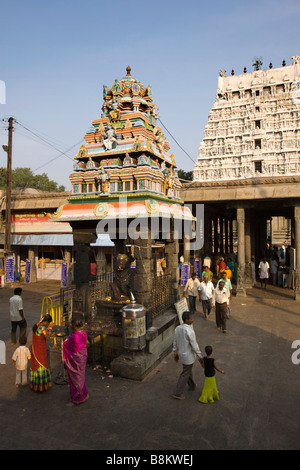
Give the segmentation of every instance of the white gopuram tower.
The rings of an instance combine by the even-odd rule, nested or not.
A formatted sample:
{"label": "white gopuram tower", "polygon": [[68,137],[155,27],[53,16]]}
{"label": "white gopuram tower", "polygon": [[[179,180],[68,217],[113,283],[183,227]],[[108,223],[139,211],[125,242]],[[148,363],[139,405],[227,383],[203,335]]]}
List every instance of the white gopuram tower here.
{"label": "white gopuram tower", "polygon": [[230,76],[226,76],[226,70],[220,71],[216,99],[208,117],[208,121],[205,127],[203,140],[200,144],[198,158],[193,171],[194,181],[198,182],[227,180],[275,176],[300,175],[300,79],[299,56],[292,56],[292,65],[286,66],[284,61],[281,67],[272,69],[272,63],[266,71],[261,69],[262,62],[258,59],[254,65],[255,70],[248,74],[245,68],[243,74],[237,75],[232,71]]}

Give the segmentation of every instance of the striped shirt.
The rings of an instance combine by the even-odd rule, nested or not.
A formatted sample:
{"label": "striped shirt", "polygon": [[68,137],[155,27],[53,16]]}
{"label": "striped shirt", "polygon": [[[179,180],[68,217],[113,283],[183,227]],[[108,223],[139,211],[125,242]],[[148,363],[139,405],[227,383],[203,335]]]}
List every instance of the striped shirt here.
{"label": "striped shirt", "polygon": [[198,293],[199,285],[200,287],[200,281],[196,278],[194,281],[191,277],[187,282],[185,287],[184,290],[188,292],[188,295],[194,296],[196,297]]}
{"label": "striped shirt", "polygon": [[16,362],[16,369],[19,370],[26,370],[28,365],[28,360],[32,359],[31,358],[31,355],[29,349],[25,346],[19,346],[15,351],[12,357],[12,360]]}

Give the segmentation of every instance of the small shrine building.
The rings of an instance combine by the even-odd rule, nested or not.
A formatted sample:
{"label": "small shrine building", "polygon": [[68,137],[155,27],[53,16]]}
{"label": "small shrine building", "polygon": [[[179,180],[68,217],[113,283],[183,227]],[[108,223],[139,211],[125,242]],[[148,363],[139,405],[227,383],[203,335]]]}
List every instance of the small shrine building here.
{"label": "small shrine building", "polygon": [[[70,224],[73,230],[75,259],[74,279],[78,288],[89,281],[89,245],[97,247],[97,239],[107,232],[115,245],[115,270],[119,270],[122,255],[131,255],[135,261],[134,294],[137,302],[147,309],[147,327],[152,327],[156,317],[168,310],[178,299],[178,288],[179,274],[178,263],[179,241],[182,237],[183,224],[191,226],[195,218],[180,198],[181,184],[177,174],[177,168],[174,155],[170,153],[170,145],[158,123],[159,111],[153,101],[151,85],[145,86],[131,75],[131,68],[127,67],[127,74],[121,80],[116,79],[111,87],[103,86],[103,103],[101,117],[96,118],[84,136],[85,143],[78,151],[70,178],[72,192],[66,203],[59,207],[53,220]],[[106,262],[100,246],[97,253],[97,274],[103,274],[106,270]],[[161,256],[165,261],[165,267],[158,272],[157,264]],[[169,335],[168,345],[162,348],[170,350],[172,335]],[[172,331],[177,318],[173,311]]]}

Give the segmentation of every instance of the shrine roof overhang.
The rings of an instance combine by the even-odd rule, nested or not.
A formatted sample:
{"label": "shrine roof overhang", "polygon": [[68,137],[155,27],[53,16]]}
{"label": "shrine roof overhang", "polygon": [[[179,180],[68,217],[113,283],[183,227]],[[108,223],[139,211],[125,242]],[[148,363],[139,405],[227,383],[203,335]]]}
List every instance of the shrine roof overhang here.
{"label": "shrine roof overhang", "polygon": [[[149,118],[149,116],[139,111],[133,112],[129,112],[125,111],[127,112],[123,112],[119,120],[120,122],[125,123],[127,119],[130,120],[141,120],[145,122],[150,125],[151,125],[151,121],[153,120]],[[99,125],[102,123],[110,123],[110,119],[107,115],[106,117],[96,118],[92,123],[93,126]],[[122,100],[123,101],[127,101],[128,99],[127,98]],[[156,124],[156,119],[155,122]]]}
{"label": "shrine roof overhang", "polygon": [[89,200],[84,201],[80,198],[70,198],[68,203],[60,206],[50,219],[59,222],[65,222],[95,220],[95,221],[104,219],[111,220],[117,219],[158,218],[173,219],[185,221],[195,221],[196,219],[192,214],[190,208],[184,205],[182,201],[167,200],[170,198],[153,198],[149,197],[145,198],[127,198],[122,197],[118,198],[102,198],[101,200],[93,198]]}
{"label": "shrine roof overhang", "polygon": [[158,158],[162,159],[176,168],[177,166],[174,160],[172,160],[172,157],[166,153],[162,153],[151,143],[149,139],[145,140],[142,137],[138,142],[139,146],[134,147],[137,142],[136,138],[132,138],[125,141],[118,141],[111,150],[107,150],[102,143],[87,144],[86,147],[87,152],[86,157],[79,157],[77,154],[74,158],[74,160],[79,160],[83,158],[87,159],[90,157],[94,158],[101,157],[110,158],[128,153],[134,153],[139,154],[142,152],[148,152]]}
{"label": "shrine roof overhang", "polygon": [[293,204],[300,197],[299,193],[300,175],[293,176],[267,177],[243,179],[198,182],[194,181],[189,183],[183,183],[180,195],[185,202],[200,201],[204,204],[209,202],[215,204],[219,202],[230,201],[240,202],[243,201],[260,201],[265,203],[267,201],[278,201],[278,205],[283,203],[279,201],[284,201]]}

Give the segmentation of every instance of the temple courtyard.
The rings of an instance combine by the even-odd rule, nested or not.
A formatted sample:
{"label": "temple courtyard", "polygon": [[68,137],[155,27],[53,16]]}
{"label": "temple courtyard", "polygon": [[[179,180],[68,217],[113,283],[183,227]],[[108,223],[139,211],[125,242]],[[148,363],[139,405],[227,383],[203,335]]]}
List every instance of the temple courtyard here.
{"label": "temple courtyard", "polygon": [[[0,365],[0,395],[1,449],[62,450],[105,450],[111,452],[150,450],[157,453],[164,451],[174,452],[187,451],[195,454],[199,450],[278,450],[299,449],[299,433],[300,411],[299,395],[300,385],[300,354],[292,346],[294,341],[300,341],[300,316],[299,303],[292,300],[292,290],[269,287],[265,292],[258,287],[249,291],[247,297],[234,297],[232,301],[232,315],[227,325],[227,335],[216,330],[213,312],[210,320],[205,321],[198,301],[194,325],[199,346],[203,353],[206,345],[212,344],[217,365],[226,371],[225,376],[217,373],[216,379],[221,401],[205,405],[198,402],[204,382],[203,368],[196,362],[193,369],[197,385],[196,391],[186,391],[185,400],[179,401],[170,398],[182,366],[174,362],[172,353],[163,358],[160,364],[141,382],[111,376],[109,369],[89,365],[85,374],[90,399],[82,405],[69,407],[69,390],[66,384],[54,384],[51,390],[41,395],[33,393],[28,387],[20,389],[15,388],[15,369],[11,365],[11,357],[15,348],[10,343],[10,325],[8,299],[12,296],[13,287],[1,288],[0,323],[1,339],[6,345],[6,365]],[[55,281],[41,281],[34,284],[20,284],[23,288],[24,313],[28,324],[28,346],[31,345],[31,326],[39,319],[43,297],[59,292],[59,283]],[[56,362],[51,373],[54,383],[60,375],[61,367]]]}

